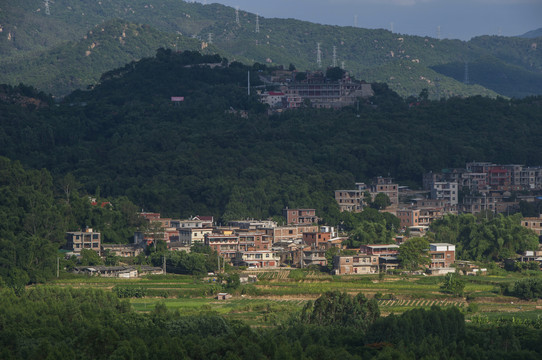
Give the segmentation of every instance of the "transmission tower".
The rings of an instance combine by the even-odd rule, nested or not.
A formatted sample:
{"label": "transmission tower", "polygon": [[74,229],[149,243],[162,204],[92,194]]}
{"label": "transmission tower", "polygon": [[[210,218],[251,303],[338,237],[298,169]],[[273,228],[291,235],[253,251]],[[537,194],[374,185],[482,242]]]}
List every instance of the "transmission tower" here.
{"label": "transmission tower", "polygon": [[358,25],[358,15],[354,15],[354,27],[357,27]]}
{"label": "transmission tower", "polygon": [[259,21],[259,16],[260,15],[256,14],[256,27],[255,32],[258,33],[260,32]]}
{"label": "transmission tower", "polygon": [[441,40],[441,29],[440,25],[438,26],[437,27],[437,39],[440,40]]}
{"label": "transmission tower", "polygon": [[341,69],[344,70],[345,70],[345,61],[341,61]]}
{"label": "transmission tower", "polygon": [[320,47],[320,43],[317,43],[317,60],[316,58],[317,66],[320,68],[322,66],[321,51]]}
{"label": "transmission tower", "polygon": [[333,67],[337,67],[337,61],[336,46],[333,46],[333,52],[332,65]]}
{"label": "transmission tower", "polygon": [[237,25],[240,26],[239,11],[239,6],[237,6],[235,11],[236,19],[236,21],[235,19]]}
{"label": "transmission tower", "polygon": [[50,15],[50,13],[49,0],[45,0],[45,11],[46,15]]}
{"label": "transmission tower", "polygon": [[392,32],[393,34],[394,28],[394,24],[392,21],[390,24],[390,32]]}
{"label": "transmission tower", "polygon": [[213,33],[208,33],[208,43],[211,44],[213,43]]}

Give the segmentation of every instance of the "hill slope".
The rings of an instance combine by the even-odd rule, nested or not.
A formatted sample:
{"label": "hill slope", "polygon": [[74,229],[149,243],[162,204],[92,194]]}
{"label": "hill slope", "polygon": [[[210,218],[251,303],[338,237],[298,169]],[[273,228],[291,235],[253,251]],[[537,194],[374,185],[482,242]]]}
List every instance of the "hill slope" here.
{"label": "hill slope", "polygon": [[[435,82],[434,67],[461,62],[479,62],[491,55],[502,61],[503,69],[495,69],[502,72],[510,65],[521,67],[528,74],[542,74],[541,59],[531,39],[492,37],[476,38],[468,42],[445,40],[395,34],[385,30],[370,30],[358,28],[321,25],[290,19],[268,19],[260,17],[260,32],[255,32],[255,15],[241,11],[239,25],[235,20],[235,9],[217,4],[205,5],[175,0],[155,0],[151,4],[144,0],[107,0],[81,3],[75,0],[58,0],[50,6],[50,15],[45,15],[43,3],[30,0],[22,0],[5,4],[0,15],[3,32],[0,38],[0,49],[6,55],[2,61],[20,61],[21,57],[28,57],[66,41],[74,41],[82,37],[91,28],[110,18],[119,18],[125,21],[141,24],[148,24],[161,31],[195,37],[205,41],[211,36],[214,44],[225,54],[230,54],[241,60],[287,65],[292,63],[301,69],[313,69],[317,67],[316,60],[317,43],[321,44],[323,68],[333,63],[333,47],[335,47],[337,65],[343,64],[359,78],[363,78],[366,71],[371,70],[371,76],[378,81],[387,81],[390,75],[378,70],[390,68],[384,65],[401,61],[410,61],[417,64],[417,78],[422,77]],[[465,95],[476,93],[486,95],[490,93],[483,89],[468,87],[452,78],[441,81],[441,90],[429,88],[431,96],[435,98],[440,94]],[[417,92],[419,85],[415,82],[403,82],[400,86],[392,84],[392,88],[404,96]],[[539,89],[528,86],[517,93],[537,94]],[[111,51],[109,57],[119,57],[118,65],[124,55],[122,51],[118,53]],[[505,86],[504,80],[489,90],[497,91]],[[34,85],[32,77],[24,76],[19,78]],[[168,39],[162,43],[172,43]]]}
{"label": "hill slope", "polygon": [[[381,84],[374,84],[375,96],[366,104],[360,104],[360,109],[346,108],[339,111],[308,108],[284,113],[280,116],[269,116],[254,95],[248,98],[245,86],[247,71],[252,71],[252,85],[257,85],[257,70],[236,63],[213,68],[200,64],[225,62],[218,56],[202,56],[195,52],[176,53],[161,49],[155,58],[149,58],[106,73],[94,90],[74,93],[61,104],[36,110],[31,106],[23,107],[15,102],[0,102],[0,155],[17,160],[30,167],[47,167],[56,177],[72,172],[89,192],[105,195],[127,195],[136,203],[149,210],[162,211],[172,215],[211,214],[224,219],[248,217],[266,217],[279,214],[284,206],[303,206],[329,209],[334,207],[333,190],[353,186],[355,181],[367,181],[374,176],[389,174],[403,183],[418,185],[423,172],[448,167],[463,167],[465,162],[475,159],[506,163],[542,164],[542,151],[539,139],[542,134],[542,101],[539,97],[522,100],[491,99],[479,97],[433,101],[420,100],[420,106],[410,108],[400,97]],[[177,105],[171,103],[170,96],[185,96],[185,101]],[[246,111],[247,117],[241,116],[240,110]]]}
{"label": "hill slope", "polygon": [[[158,48],[171,48],[181,50],[201,50],[201,45],[198,40],[177,35],[160,32],[147,25],[137,25],[118,20],[111,20],[97,26],[86,34],[81,40],[58,45],[53,48],[42,53],[37,57],[31,57],[8,63],[0,63],[0,72],[4,74],[2,81],[12,84],[16,84],[22,81],[27,84],[31,84],[43,91],[59,96],[66,95],[75,89],[81,89],[97,83],[102,73],[130,62],[149,56],[153,56]],[[205,53],[216,52],[216,48],[211,46],[202,51]]]}

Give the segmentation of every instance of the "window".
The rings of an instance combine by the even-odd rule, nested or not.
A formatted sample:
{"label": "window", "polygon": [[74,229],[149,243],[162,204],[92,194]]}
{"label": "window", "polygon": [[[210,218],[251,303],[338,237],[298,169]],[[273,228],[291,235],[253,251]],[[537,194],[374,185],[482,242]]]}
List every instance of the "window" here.
{"label": "window", "polygon": [[350,262],[350,259],[346,259],[345,262],[348,263]]}
{"label": "window", "polygon": [[99,235],[97,234],[93,234],[92,237],[92,239],[98,239],[99,237]]}
{"label": "window", "polygon": [[266,258],[269,258],[269,254],[266,254]]}

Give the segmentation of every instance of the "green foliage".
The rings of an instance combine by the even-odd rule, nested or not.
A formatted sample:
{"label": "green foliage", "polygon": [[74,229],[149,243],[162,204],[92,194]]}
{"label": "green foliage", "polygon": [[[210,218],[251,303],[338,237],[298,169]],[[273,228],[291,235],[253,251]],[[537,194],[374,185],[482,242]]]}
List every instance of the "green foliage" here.
{"label": "green foliage", "polygon": [[461,277],[461,276],[455,273],[449,273],[445,275],[443,284],[441,286],[441,291],[452,294],[455,296],[463,296],[464,292],[465,285],[465,281]]}
{"label": "green foliage", "polygon": [[338,290],[333,292],[327,292],[314,302],[310,301],[304,306],[300,316],[300,321],[307,324],[312,324],[322,326],[336,326],[355,327],[361,330],[366,330],[380,315],[377,302],[373,299],[369,300],[361,293],[353,297],[345,293],[340,293]]}
{"label": "green foliage", "polygon": [[115,286],[112,290],[116,295],[119,298],[142,298],[148,295],[148,290],[142,287],[131,287]]}
{"label": "green foliage", "polygon": [[429,249],[429,241],[425,238],[419,237],[415,237],[407,240],[407,241],[400,245],[398,258],[402,268],[412,271],[418,270],[419,268],[430,264],[431,260],[428,253]]}
{"label": "green foliage", "polygon": [[88,266],[103,265],[103,260],[102,260],[97,252],[93,250],[89,249],[81,249],[81,255],[79,259],[79,261],[80,265],[84,266]]}
{"label": "green foliage", "polygon": [[387,207],[392,204],[389,198],[386,194],[382,193],[378,193],[370,205],[374,208],[378,210],[382,210],[387,208]]}
{"label": "green foliage", "polygon": [[345,73],[345,71],[339,67],[331,67],[326,70],[326,75],[325,73],[326,78],[332,81],[336,81],[341,80],[343,76]]}
{"label": "green foliage", "polygon": [[536,278],[528,278],[523,280],[515,281],[513,289],[513,295],[526,300],[531,300],[542,299],[542,279]]}
{"label": "green foliage", "polygon": [[0,279],[9,286],[18,289],[23,289],[27,283],[43,282],[53,277],[56,271],[56,262],[57,250],[64,242],[64,235],[62,217],[62,207],[54,199],[52,178],[47,170],[25,170],[20,163],[0,157]]}
{"label": "green foliage", "polygon": [[520,225],[521,213],[510,216],[499,215],[491,219],[479,218],[467,214],[457,216],[449,215],[435,222],[431,226],[435,241],[456,244],[456,250],[459,259],[468,260],[502,260],[511,257],[516,253],[522,253],[527,250],[536,250],[538,246],[538,237],[530,230]]}

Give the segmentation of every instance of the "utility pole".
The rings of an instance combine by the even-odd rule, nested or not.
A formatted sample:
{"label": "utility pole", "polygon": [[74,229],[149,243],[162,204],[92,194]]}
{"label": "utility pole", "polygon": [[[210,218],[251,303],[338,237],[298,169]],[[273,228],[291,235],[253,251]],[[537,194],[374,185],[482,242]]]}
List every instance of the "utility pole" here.
{"label": "utility pole", "polygon": [[318,68],[320,68],[322,65],[321,51],[320,47],[320,43],[317,43],[317,58],[316,60]]}
{"label": "utility pole", "polygon": [[59,263],[59,258],[57,255],[57,274],[56,274],[57,276],[55,277],[59,278],[59,266],[60,268]]}
{"label": "utility pole", "polygon": [[163,259],[163,272],[165,276],[167,274],[166,267],[166,258],[164,254]]}

